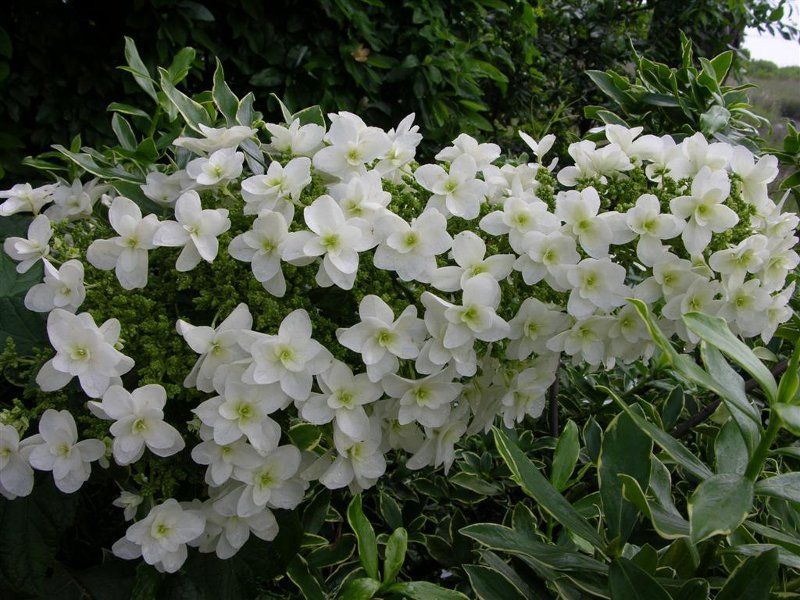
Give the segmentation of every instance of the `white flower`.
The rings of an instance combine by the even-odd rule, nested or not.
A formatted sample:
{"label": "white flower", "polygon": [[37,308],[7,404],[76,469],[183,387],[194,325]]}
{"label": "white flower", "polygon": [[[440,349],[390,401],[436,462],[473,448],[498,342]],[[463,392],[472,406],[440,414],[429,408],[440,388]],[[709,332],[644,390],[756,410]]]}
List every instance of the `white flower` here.
{"label": "white flower", "polygon": [[435,156],[435,160],[453,163],[462,156],[468,156],[472,158],[478,170],[482,170],[488,166],[500,156],[501,150],[497,144],[491,143],[479,143],[472,137],[466,134],[460,134],[452,143],[453,145],[443,149]]}
{"label": "white flower", "polygon": [[[537,142],[528,134],[522,131],[518,131],[519,136],[530,148],[536,157],[539,164],[543,164],[543,159],[552,147],[556,139],[556,136],[552,134],[545,135],[541,140]],[[557,159],[554,160],[549,167],[550,171],[555,165]]]}
{"label": "white flower", "polygon": [[98,327],[89,313],[73,314],[62,309],[55,308],[48,316],[47,329],[50,341],[56,351],[56,356],[45,363],[36,376],[36,381],[42,390],[48,392],[63,388],[76,375],[85,393],[92,398],[99,398],[110,385],[134,366],[134,361],[114,348],[118,341],[120,332],[120,322],[115,319],[110,319]]}
{"label": "white flower", "polygon": [[794,313],[789,303],[793,296],[796,284],[793,282],[781,292],[772,296],[770,303],[766,310],[767,316],[767,323],[763,328],[760,335],[762,340],[765,344],[769,342],[780,325],[790,320]]}
{"label": "white flower", "polygon": [[507,163],[501,167],[490,165],[483,170],[483,178],[487,185],[487,201],[492,205],[503,205],[505,201],[515,198],[529,204],[542,203],[536,196],[537,190],[541,187],[541,183],[537,180],[537,174],[541,165],[529,163],[514,166]]}
{"label": "white flower", "polygon": [[675,322],[677,332],[685,339],[696,344],[700,339],[686,328],[681,318],[686,312],[700,312],[710,315],[715,315],[720,311],[721,301],[717,298],[722,292],[722,285],[716,281],[712,281],[702,277],[696,277],[688,287],[684,293],[675,295],[666,302],[661,311],[663,316]]}
{"label": "white flower", "polygon": [[194,187],[195,183],[193,179],[189,177],[185,170],[180,170],[173,173],[167,174],[156,171],[148,173],[146,177],[146,183],[140,186],[143,193],[151,200],[161,205],[168,206],[173,206],[179,197],[186,191]]}
{"label": "white flower", "polygon": [[9,237],[5,239],[3,247],[8,256],[19,263],[16,268],[18,273],[25,273],[40,259],[48,256],[50,249],[49,243],[53,233],[49,218],[44,215],[39,215],[33,219],[28,228],[27,238],[15,237]]}
{"label": "white flower", "polygon": [[741,178],[741,186],[742,196],[745,201],[758,207],[763,206],[768,199],[768,186],[777,176],[779,172],[778,159],[771,155],[761,156],[756,163],[753,153],[743,146],[734,146],[732,152],[730,163],[731,170]]}
{"label": "white flower", "polygon": [[608,141],[619,146],[623,152],[637,164],[641,164],[641,159],[649,159],[660,151],[662,143],[660,138],[653,135],[640,136],[643,131],[643,127],[628,128],[617,124],[607,124],[605,127],[605,133]]}
{"label": "white flower", "polygon": [[285,317],[279,328],[277,335],[252,338],[244,340],[253,359],[253,363],[248,367],[243,376],[245,383],[266,384],[279,382],[282,390],[294,400],[303,401],[309,397],[313,381],[313,376],[324,372],[328,367],[332,359],[331,353],[318,342],[311,338],[312,328],[308,313],[302,309],[297,309]]}
{"label": "white flower", "polygon": [[726,169],[731,158],[732,150],[730,145],[725,143],[715,143],[709,144],[702,133],[698,132],[690,137],[684,139],[676,148],[677,152],[671,155],[667,165],[670,176],[676,181],[687,177],[694,177],[704,168],[714,171]]}
{"label": "white flower", "polygon": [[411,113],[400,122],[396,129],[392,129],[387,133],[392,143],[390,147],[376,165],[375,168],[384,179],[397,183],[401,183],[401,175],[414,158],[416,153],[416,148],[423,138],[419,132],[419,126],[413,124],[415,114]]}
{"label": "white flower", "polygon": [[783,286],[787,275],[800,264],[800,257],[795,250],[798,241],[798,237],[787,237],[785,238],[768,238],[769,248],[768,257],[764,264],[762,269],[757,275],[766,289],[773,291],[779,289]]}
{"label": "white flower", "polygon": [[119,196],[113,199],[108,215],[110,224],[119,236],[105,240],[94,240],[87,250],[87,260],[98,269],[105,270],[115,269],[116,276],[123,288],[127,290],[146,287],[148,278],[148,251],[156,247],[153,240],[159,225],[156,215],[150,214],[143,218],[138,204],[127,198]]}
{"label": "white flower", "polygon": [[689,220],[682,233],[682,238],[687,251],[693,255],[701,253],[711,241],[712,233],[723,233],[738,223],[739,217],[733,210],[723,204],[730,192],[730,184],[727,174],[723,171],[712,171],[704,165],[693,179],[691,187],[691,195],[673,198],[670,202],[670,210],[676,217]]}
{"label": "white flower", "polygon": [[564,224],[563,229],[576,237],[584,250],[593,258],[602,258],[608,255],[608,248],[611,243],[625,243],[614,239],[614,230],[605,217],[608,213],[598,214],[600,209],[600,198],[594,187],[588,187],[581,191],[570,190],[559,194],[556,200],[555,214]]}
{"label": "white flower", "polygon": [[673,238],[680,234],[684,226],[684,222],[676,216],[669,214],[662,214],[659,200],[656,196],[649,194],[643,194],[637,200],[635,206],[629,209],[625,216],[628,227],[640,237],[637,243],[637,255],[644,265],[653,266],[664,252],[661,241]]}
{"label": "white flower", "polygon": [[330,196],[334,198],[344,212],[346,218],[362,218],[371,223],[378,217],[385,213],[386,209],[392,198],[391,194],[383,190],[381,180],[381,174],[377,169],[369,171],[363,175],[356,175],[345,182],[341,182],[330,185],[328,189]]}
{"label": "white flower", "polygon": [[224,560],[232,557],[247,541],[252,533],[257,537],[266,541],[271,541],[277,536],[279,528],[273,513],[267,508],[247,517],[241,517],[235,513],[235,507],[229,503],[221,502],[209,502],[206,514],[206,533],[208,540],[201,544],[199,548],[200,552],[209,552],[213,550],[218,558]]}
{"label": "white flower", "polygon": [[769,293],[761,287],[760,280],[753,279],[743,283],[732,281],[727,282],[723,289],[724,301],[718,315],[724,318],[732,329],[737,330],[743,337],[753,337],[760,334],[767,323],[767,310],[770,306],[771,300]]}
{"label": "white flower", "polygon": [[104,185],[98,185],[98,181],[95,179],[84,185],[77,177],[71,185],[60,181],[53,186],[52,193],[53,204],[47,208],[44,214],[53,221],[85,218],[91,215],[94,205],[103,193],[110,186]]}
{"label": "white flower", "polygon": [[570,285],[565,276],[572,266],[577,264],[580,259],[575,240],[571,237],[558,231],[543,233],[536,230],[526,234],[522,244],[525,248],[525,253],[520,256],[513,267],[522,273],[524,281],[529,285],[533,285],[544,279],[555,291],[567,291]]}
{"label": "white flower", "polygon": [[331,125],[325,138],[330,145],[323,148],[314,154],[313,161],[314,167],[319,170],[342,180],[347,180],[352,174],[362,174],[366,172],[366,166],[386,154],[392,145],[392,141],[384,131],[375,127],[368,127],[361,118],[351,113],[343,111],[337,114],[330,114]]}
{"label": "white flower", "polygon": [[88,479],[91,473],[91,463],[101,458],[105,452],[105,445],[99,439],[87,439],[79,442],[76,424],[70,412],[66,410],[57,411],[48,408],[42,415],[39,422],[39,433],[25,441],[31,445],[29,459],[31,466],[38,470],[52,471],[56,487],[65,494],[77,491]]}
{"label": "white flower", "polygon": [[419,373],[428,374],[440,371],[448,363],[454,364],[457,373],[462,376],[469,377],[475,374],[477,366],[477,359],[472,338],[459,347],[451,348],[445,346],[445,338],[450,323],[446,316],[447,312],[453,305],[425,291],[420,299],[425,308],[424,319],[425,326],[431,337],[423,344],[415,363],[415,368]]}
{"label": "white flower", "polygon": [[211,186],[237,178],[241,175],[243,169],[244,153],[235,151],[235,148],[224,148],[215,151],[207,158],[202,157],[194,159],[187,164],[186,169],[187,175],[199,185]]}
{"label": "white flower", "polygon": [[483,217],[479,223],[479,228],[493,236],[508,234],[511,248],[520,255],[525,252],[524,236],[531,231],[549,232],[558,228],[560,224],[556,216],[549,212],[545,203],[539,200],[528,202],[518,197],[510,197],[503,204],[502,211],[494,211]]}
{"label": "white flower", "polygon": [[222,505],[228,504],[230,507],[235,501],[235,513],[241,517],[248,517],[258,513],[266,507],[292,510],[302,501],[306,486],[304,482],[296,476],[301,460],[300,450],[291,445],[283,445],[273,450],[253,468],[234,467],[234,478],[246,485],[236,489],[218,502]]}
{"label": "white flower", "polygon": [[118,385],[110,386],[103,395],[102,402],[90,401],[88,405],[90,409],[98,418],[115,421],[110,428],[110,432],[114,437],[112,449],[116,462],[121,465],[127,465],[137,461],[143,456],[145,447],[158,457],[171,456],[184,448],[185,444],[180,434],[175,428],[164,421],[164,407],[166,403],[166,392],[161,385],[149,384],[130,392]]}
{"label": "white flower", "polygon": [[452,239],[446,230],[447,223],[446,218],[440,212],[433,210],[426,210],[409,223],[392,212],[379,219],[375,226],[376,237],[381,240],[374,254],[374,264],[377,268],[396,272],[401,280],[406,281],[415,280],[424,283],[429,282],[432,274],[437,267],[435,257],[451,249]]}
{"label": "white flower", "polygon": [[205,519],[201,512],[194,510],[186,510],[174,499],[170,498],[161,504],[153,507],[145,518],[129,526],[124,537],[113,544],[112,551],[115,556],[128,560],[142,557],[146,563],[151,565],[161,572],[175,573],[185,561],[188,554],[186,544],[203,534],[205,526]]}
{"label": "white flower", "polygon": [[191,371],[182,384],[186,387],[196,387],[199,391],[210,392],[214,390],[213,381],[215,373],[220,366],[232,363],[245,357],[246,353],[238,343],[245,333],[251,329],[253,320],[247,304],[241,303],[215,328],[207,326],[194,326],[185,321],[179,319],[176,324],[176,330],[193,350],[200,355]]}
{"label": "white flower", "polygon": [[489,273],[482,273],[470,279],[463,286],[462,305],[450,304],[444,313],[448,323],[443,342],[446,348],[457,348],[470,343],[475,339],[487,342],[494,342],[504,338],[509,333],[509,325],[495,313],[501,298],[501,291],[498,283]]}
{"label": "white flower", "polygon": [[499,282],[507,278],[513,269],[515,258],[513,254],[499,254],[486,257],[486,246],[482,239],[470,231],[463,231],[454,237],[452,247],[452,256],[458,266],[447,266],[436,269],[431,278],[431,284],[438,289],[447,292],[455,292],[461,289],[467,281],[479,274],[486,273]]}
{"label": "white flower", "polygon": [[231,256],[238,260],[251,263],[252,271],[257,281],[261,282],[265,290],[277,297],[283,297],[286,291],[286,283],[281,266],[281,251],[282,245],[288,238],[288,225],[287,220],[280,212],[264,212],[253,221],[251,230],[238,235],[232,239],[228,247],[228,251]]}
{"label": "white flower", "polygon": [[265,174],[250,176],[241,182],[242,195],[245,202],[244,213],[248,215],[261,214],[265,209],[272,210],[286,202],[297,203],[304,188],[311,183],[310,167],[311,163],[310,159],[305,157],[291,159],[285,166],[275,160],[270,164]]}
{"label": "white flower", "polygon": [[575,162],[575,166],[567,166],[560,170],[557,176],[558,181],[569,188],[575,186],[580,180],[598,177],[602,183],[606,183],[606,176],[617,176],[622,172],[632,169],[633,165],[628,157],[617,144],[611,143],[598,149],[593,141],[585,140],[571,144],[568,148],[568,152]]}
{"label": "white flower", "polygon": [[33,472],[29,464],[29,455],[32,447],[27,439],[20,443],[19,433],[13,426],[0,423],[0,495],[9,500],[29,495],[33,489],[34,479]]}
{"label": "white flower", "polygon": [[693,282],[699,275],[693,271],[693,264],[689,261],[678,257],[670,253],[666,253],[662,257],[653,267],[653,277],[657,283],[661,285],[664,297],[668,300],[674,296],[684,293]]}
{"label": "white flower", "polygon": [[759,234],[755,234],[742,241],[734,247],[715,252],[709,258],[709,266],[715,271],[729,278],[729,282],[741,283],[748,273],[753,274],[758,272],[763,266],[769,257],[768,240],[766,236]]}
{"label": "white flower", "polygon": [[363,406],[378,401],[382,394],[382,388],[377,384],[370,381],[366,374],[354,375],[347,365],[335,360],[330,369],[316,377],[322,393],[312,393],[309,399],[301,405],[299,412],[304,419],[312,423],[320,425],[334,421],[341,431],[351,438],[358,441],[365,440],[369,433],[369,420]]}
{"label": "white flower", "polygon": [[203,465],[208,465],[205,476],[206,483],[211,486],[223,486],[232,476],[234,468],[239,467],[247,469],[253,469],[261,463],[262,457],[243,437],[231,443],[221,445],[214,441],[210,428],[201,427],[200,436],[203,441],[193,448],[191,454],[193,460],[197,463]]}
{"label": "white flower", "polygon": [[281,431],[279,426],[269,415],[287,405],[288,400],[277,384],[265,385],[248,385],[238,380],[237,373],[233,373],[226,378],[222,394],[206,401],[193,410],[200,418],[203,423],[212,429],[214,442],[221,446],[229,446],[244,436],[259,453],[266,454],[278,446]]}
{"label": "white flower", "polygon": [[568,301],[567,308],[569,314],[577,318],[584,318],[589,316],[597,310],[609,311],[618,306],[624,304],[628,289],[624,284],[626,273],[625,268],[613,262],[607,258],[602,259],[586,258],[567,272],[567,279],[573,288]]}
{"label": "white flower", "polygon": [[288,127],[266,122],[265,127],[270,134],[270,142],[264,146],[267,152],[276,153],[292,156],[303,156],[310,157],[323,147],[323,139],[325,135],[325,128],[317,124],[312,124],[301,125],[299,119],[295,119]]}
{"label": "white flower", "polygon": [[388,374],[381,382],[387,395],[399,400],[398,422],[402,425],[416,422],[425,427],[439,427],[445,424],[450,414],[453,402],[457,399],[462,390],[462,384],[453,381],[453,373],[451,367],[419,379],[406,379],[394,374]]}
{"label": "white flower", "polygon": [[33,188],[28,182],[24,184],[16,184],[8,190],[0,191],[0,198],[6,199],[0,206],[0,216],[9,216],[15,214],[29,212],[37,216],[44,206],[52,201],[51,195],[54,187],[52,184],[41,186],[37,188]]}
{"label": "white flower", "polygon": [[[319,482],[329,489],[339,489],[349,485],[352,492],[356,493],[369,488],[386,472],[386,461],[380,448],[381,444],[381,426],[373,417],[370,422],[369,435],[363,440],[354,440],[342,432],[338,427],[334,424],[334,443],[338,455],[319,477]],[[324,456],[319,461],[330,460]]]}
{"label": "white flower", "polygon": [[200,138],[188,137],[179,137],[174,140],[173,145],[184,148],[199,155],[209,154],[222,149],[234,149],[242,142],[247,139],[252,137],[257,133],[255,129],[240,125],[230,127],[214,128],[202,124],[198,124],[201,131],[204,137]]}
{"label": "white flower", "polygon": [[345,347],[360,354],[367,369],[367,373],[371,382],[379,382],[384,375],[397,371],[399,364],[398,359],[413,359],[419,354],[419,347],[425,335],[423,323],[417,316],[416,307],[412,305],[405,308],[399,317],[395,321],[393,311],[382,299],[374,295],[367,295],[361,301],[359,307],[360,322],[349,328],[341,328],[336,331],[337,340]]}
{"label": "white flower", "polygon": [[359,259],[358,253],[373,247],[375,243],[368,223],[362,219],[346,219],[341,208],[331,196],[322,195],[304,209],[304,221],[313,234],[308,236],[303,246],[303,255],[308,257],[323,256],[316,278],[317,284],[324,288],[334,285],[346,290],[352,289],[358,269]]}
{"label": "white flower", "polygon": [[523,360],[527,358],[533,353],[540,354],[546,352],[546,342],[556,334],[566,329],[569,321],[567,315],[553,305],[546,304],[535,298],[527,298],[522,303],[516,315],[509,322],[510,330],[508,336],[510,340],[507,351],[507,356],[515,360]]}
{"label": "white flower", "polygon": [[422,165],[415,170],[414,177],[419,184],[433,194],[429,200],[427,207],[436,209],[446,215],[451,215],[470,220],[476,218],[479,214],[481,204],[485,198],[487,191],[487,187],[485,182],[476,178],[478,168],[474,159],[469,155],[459,155],[450,165],[449,172],[439,165],[431,164]]}
{"label": "white flower", "polygon": [[505,426],[510,429],[517,423],[521,422],[527,415],[537,419],[542,413],[545,405],[545,397],[550,386],[555,382],[556,376],[555,372],[559,357],[548,355],[536,360],[534,366],[524,369],[515,376],[501,400],[502,408],[501,412]]}
{"label": "white flower", "polygon": [[29,310],[36,312],[49,312],[56,308],[62,308],[70,312],[75,312],[83,302],[86,294],[84,284],[84,269],[82,264],[79,260],[73,259],[65,262],[58,270],[44,258],[44,282],[31,287],[26,294],[24,301],[25,307]]}
{"label": "white flower", "polygon": [[218,252],[218,236],[227,231],[231,225],[227,209],[202,209],[201,201],[197,192],[192,190],[182,194],[175,204],[175,214],[177,221],[165,221],[161,223],[153,238],[153,243],[157,246],[183,247],[176,263],[176,269],[182,272],[193,270],[202,260],[213,262]]}
{"label": "white flower", "polygon": [[126,490],[122,490],[119,497],[112,502],[112,505],[119,508],[123,508],[123,516],[126,521],[133,520],[138,512],[138,508],[142,503],[144,499],[140,496]]}
{"label": "white flower", "polygon": [[546,344],[548,350],[557,353],[563,352],[572,357],[575,364],[579,364],[582,360],[593,366],[599,366],[606,359],[605,344],[612,319],[608,317],[598,316],[592,316],[576,322],[567,330],[554,336]]}
{"label": "white flower", "polygon": [[465,403],[460,410],[455,411],[441,428],[425,428],[426,440],[412,456],[406,462],[406,468],[416,470],[429,466],[438,467],[443,466],[445,474],[449,471],[455,459],[455,445],[463,436],[466,432],[467,428],[466,420],[468,411]]}

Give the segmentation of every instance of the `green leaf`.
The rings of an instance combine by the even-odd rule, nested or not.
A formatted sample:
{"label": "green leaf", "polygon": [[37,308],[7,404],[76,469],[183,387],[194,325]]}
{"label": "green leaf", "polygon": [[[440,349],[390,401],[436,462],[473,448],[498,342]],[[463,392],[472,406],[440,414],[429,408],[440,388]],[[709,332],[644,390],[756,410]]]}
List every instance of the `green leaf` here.
{"label": "green leaf", "polygon": [[355,496],[348,506],[347,513],[347,519],[350,526],[353,530],[357,540],[359,556],[362,566],[369,577],[376,580],[379,578],[378,567],[378,554],[376,538],[374,531],[371,525],[364,514],[362,508],[362,498],[360,494]]}
{"label": "green leaf", "polygon": [[778,475],[758,481],[755,485],[755,495],[772,497],[787,500],[793,502],[800,502],[800,472],[792,472]]}
{"label": "green leaf", "polygon": [[557,491],[561,491],[565,488],[577,462],[580,452],[579,433],[577,425],[573,420],[569,420],[565,426],[564,430],[560,436],[554,452],[550,480]]}
{"label": "green leaf", "polygon": [[717,83],[722,84],[727,75],[733,60],[733,51],[727,51],[720,54],[709,61],[710,64],[715,72]]}
{"label": "green leaf", "polygon": [[716,461],[716,473],[731,473],[741,475],[745,473],[749,459],[748,450],[741,433],[735,422],[731,420],[726,422],[720,429],[715,440],[714,446]]}
{"label": "green leaf", "polygon": [[454,484],[474,492],[481,495],[487,496],[497,494],[500,490],[499,486],[483,479],[477,475],[463,472],[459,472],[449,478],[450,482]]}
{"label": "green leaf", "polygon": [[319,427],[310,423],[299,423],[290,428],[288,434],[293,444],[303,451],[308,451],[312,450],[318,445],[323,433]]}
{"label": "green leaf", "polygon": [[468,600],[467,596],[457,591],[444,588],[435,584],[424,581],[396,583],[389,587],[386,591],[391,593],[395,593],[405,598],[412,600]]}
{"label": "green leaf", "polygon": [[195,59],[196,51],[190,47],[183,47],[176,55],[167,70],[169,79],[173,85],[176,85],[186,77]]}
{"label": "green leaf", "polygon": [[623,474],[629,475],[635,479],[644,490],[648,486],[650,470],[650,459],[653,444],[651,438],[640,429],[627,413],[621,413],[614,418],[604,434],[598,465],[599,488],[610,537],[625,542],[631,533],[637,517],[637,508],[623,498],[622,485],[618,475]]}
{"label": "green leaf", "polygon": [[79,494],[64,494],[56,489],[48,473],[43,477],[37,477],[32,494],[12,501],[0,497],[0,595],[7,598],[40,597],[44,580],[53,563],[61,537],[72,524],[79,501]]}
{"label": "green leaf", "polygon": [[388,495],[385,491],[381,490],[379,497],[379,509],[384,520],[390,528],[397,529],[403,526],[403,519],[401,510],[399,505],[395,499]]}
{"label": "green leaf", "polygon": [[562,525],[590,543],[596,548],[601,549],[605,547],[602,537],[598,533],[549,482],[539,471],[536,467],[508,437],[503,431],[496,427],[493,430],[496,445],[512,473],[513,477],[521,486],[526,493],[533,498]]}
{"label": "green leaf", "polygon": [[122,147],[128,150],[135,150],[137,146],[136,137],[129,122],[125,118],[120,116],[119,113],[114,113],[111,122],[112,129],[116,136]]}
{"label": "green leaf", "polygon": [[337,596],[338,600],[369,600],[377,593],[381,586],[380,582],[371,578],[358,578],[350,581],[344,588],[341,593]]}
{"label": "green leaf", "polygon": [[656,443],[674,460],[695,477],[702,480],[712,476],[713,472],[691,452],[677,440],[636,413],[620,398],[612,390],[598,385],[598,389],[608,394],[629,415],[636,425]]}
{"label": "green leaf", "polygon": [[384,562],[383,577],[383,585],[393,582],[399,573],[405,560],[408,538],[407,531],[403,528],[397,528],[389,538],[386,545]]}
{"label": "green leaf", "polygon": [[687,581],[675,592],[673,594],[673,600],[706,600],[709,598],[710,590],[709,582],[704,579],[696,578]]}
{"label": "green leaf", "polygon": [[117,166],[111,168],[98,165],[94,158],[90,155],[86,153],[77,153],[67,149],[60,145],[53,145],[53,148],[59,152],[86,171],[99,177],[111,180],[117,180],[128,181],[134,183],[144,183],[144,179],[134,175]]}
{"label": "green leaf", "polygon": [[800,406],[796,405],[782,404],[775,404],[772,408],[772,412],[780,418],[781,424],[783,426],[792,433],[798,437],[800,434]]}
{"label": "green leaf", "polygon": [[498,571],[488,567],[480,565],[464,565],[464,569],[468,577],[473,590],[479,600],[525,600],[525,597],[520,590]]}
{"label": "green leaf", "polygon": [[[41,282],[43,277],[43,268],[40,261],[27,272],[23,274],[16,273],[16,263],[4,252],[0,252],[0,348],[5,348],[8,337],[12,339],[18,352],[22,356],[31,355],[35,347],[45,347],[47,343],[45,324],[46,315],[29,311],[24,305],[24,298],[29,288]],[[2,222],[9,221],[6,217]]]}
{"label": "green leaf", "polygon": [[767,600],[770,596],[770,591],[778,576],[779,564],[777,549],[773,549],[756,556],[751,556],[738,565],[727,580],[718,594],[715,600]]}
{"label": "green leaf", "polygon": [[662,423],[665,430],[671,430],[677,422],[684,407],[685,403],[683,389],[679,384],[673,388],[664,404],[662,408],[661,417]]}
{"label": "green leaf", "polygon": [[587,70],[586,73],[600,90],[621,106],[626,106],[629,102],[629,98],[617,84],[615,80],[606,72],[595,70]]}
{"label": "green leaf", "polygon": [[111,111],[132,116],[142,117],[146,119],[150,119],[150,115],[143,110],[126,104],[116,102],[112,102],[107,106],[107,111]]}
{"label": "green leaf", "polygon": [[324,115],[320,106],[311,106],[294,113],[291,117],[292,121],[299,120],[301,125],[312,124],[316,124],[324,127],[326,126]]}
{"label": "green leaf", "polygon": [[619,558],[612,562],[609,571],[609,586],[612,599],[637,600],[671,600],[670,596],[654,578],[631,561],[624,558]]}
{"label": "green leaf", "polygon": [[567,571],[604,573],[608,570],[604,564],[586,555],[558,546],[543,543],[540,539],[536,538],[531,530],[525,529],[519,530],[492,523],[478,523],[462,528],[460,533],[477,541],[488,548],[517,555],[530,557],[541,564],[558,571]]}
{"label": "green leaf", "polygon": [[133,74],[134,78],[137,83],[154,101],[158,102],[155,86],[146,66],[145,66],[138,53],[134,40],[129,37],[125,37],[125,48],[124,52],[129,71]]}
{"label": "green leaf", "polygon": [[753,504],[753,483],[738,474],[725,473],[712,476],[701,483],[688,500],[688,509],[690,525],[690,538],[694,544],[719,534],[729,535],[744,521]]}
{"label": "green leaf", "polygon": [[287,569],[287,574],[290,580],[299,588],[303,595],[308,600],[325,600],[326,596],[321,583],[316,576],[312,574],[306,561],[302,556],[297,555],[289,565]]}
{"label": "green leaf", "polygon": [[[236,124],[236,116],[239,105],[239,100],[229,87],[225,80],[222,64],[217,57],[216,62],[216,68],[213,80],[212,96],[217,107],[225,118],[226,122],[229,126]],[[244,125],[250,125],[249,122]]]}
{"label": "green leaf", "polygon": [[178,90],[171,82],[167,71],[160,68],[159,71],[161,88],[164,93],[171,103],[183,117],[187,125],[196,132],[200,133],[199,124],[210,125],[209,115],[201,105]]}
{"label": "green leaf", "polygon": [[795,349],[789,361],[786,371],[781,378],[778,387],[777,404],[789,404],[794,403],[800,384],[800,374],[799,370],[800,364],[800,344],[798,344]]}
{"label": "green leaf", "polygon": [[764,391],[771,404],[777,398],[777,385],[773,375],[767,368],[744,343],[733,335],[728,328],[724,319],[695,312],[691,312],[683,315],[683,319],[688,329],[709,344],[715,347],[735,362],[753,377]]}
{"label": "green leaf", "polygon": [[689,522],[681,516],[673,506],[664,506],[657,502],[649,500],[637,481],[629,475],[620,474],[619,478],[622,483],[623,496],[637,507],[651,522],[655,530],[665,539],[675,539],[689,536]]}

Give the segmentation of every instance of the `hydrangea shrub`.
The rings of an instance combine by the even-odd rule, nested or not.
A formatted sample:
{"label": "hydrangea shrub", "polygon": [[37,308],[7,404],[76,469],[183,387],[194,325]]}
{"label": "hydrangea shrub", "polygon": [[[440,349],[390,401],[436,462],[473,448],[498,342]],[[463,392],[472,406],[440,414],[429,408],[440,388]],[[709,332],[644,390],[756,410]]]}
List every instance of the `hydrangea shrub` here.
{"label": "hydrangea shrub", "polygon": [[795,249],[798,218],[770,199],[767,186],[777,175],[776,159],[696,135],[680,140],[608,124],[600,136],[570,144],[568,165],[547,157],[555,138],[534,139],[520,131],[530,155],[505,156],[500,147],[462,134],[425,165],[414,158],[422,136],[411,115],[387,132],[348,112],[324,116],[315,107],[268,123],[252,110],[252,95],[237,99],[221,79],[202,105],[161,81],[170,108],[186,122],[182,135],[140,142],[125,119],[115,116],[115,128],[131,154],[59,148],[79,169],[78,177],[37,187],[21,183],[2,193],[1,216],[31,215],[27,235],[7,237],[3,248],[22,274],[41,262],[44,278],[24,296],[27,309],[46,315],[50,350],[36,367],[37,405],[4,411],[0,428],[0,491],[9,500],[32,493],[34,470],[50,472],[59,491],[72,494],[99,469],[107,469],[119,486],[120,540],[111,548],[117,557],[142,560],[168,573],[181,568],[190,545],[226,560],[252,536],[272,541],[280,530],[273,511],[296,509],[313,486],[356,492],[370,488],[399,461],[409,469],[450,468],[460,441],[500,423],[507,428],[541,415],[562,361],[603,369],[651,358],[656,346],[629,298],[644,301],[663,332],[688,349],[700,341],[680,319],[688,311],[722,316],[739,337],[765,344],[790,316],[788,275],[800,262]]}

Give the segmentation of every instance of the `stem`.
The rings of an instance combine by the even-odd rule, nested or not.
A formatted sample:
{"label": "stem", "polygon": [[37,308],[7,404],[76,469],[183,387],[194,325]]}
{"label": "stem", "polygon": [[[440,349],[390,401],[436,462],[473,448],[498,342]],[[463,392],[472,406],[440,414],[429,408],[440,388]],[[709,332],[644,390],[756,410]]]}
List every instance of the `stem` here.
{"label": "stem", "polygon": [[755,481],[761,471],[764,464],[767,458],[768,452],[780,429],[780,420],[777,415],[771,414],[768,426],[761,440],[748,464],[744,476],[751,481]]}

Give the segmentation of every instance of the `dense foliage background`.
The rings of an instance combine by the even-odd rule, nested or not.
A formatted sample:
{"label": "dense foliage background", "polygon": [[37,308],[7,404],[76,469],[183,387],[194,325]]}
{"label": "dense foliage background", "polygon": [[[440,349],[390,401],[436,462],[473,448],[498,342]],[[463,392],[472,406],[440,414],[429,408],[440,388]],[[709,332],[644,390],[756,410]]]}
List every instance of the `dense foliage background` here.
{"label": "dense foliage background", "polygon": [[632,62],[634,50],[675,67],[680,59],[680,30],[688,35],[700,56],[713,56],[741,43],[745,26],[777,29],[789,36],[792,28],[783,21],[784,7],[774,0],[492,0],[312,0],[305,2],[242,0],[135,0],[123,3],[100,0],[6,0],[0,16],[0,170],[19,173],[21,159],[81,133],[84,141],[94,146],[114,139],[107,120],[98,118],[112,101],[136,104],[144,98],[141,90],[120,69],[124,35],[135,39],[147,66],[167,64],[181,47],[193,46],[198,52],[187,86],[191,92],[210,88],[215,55],[222,60],[232,89],[250,89],[264,102],[272,91],[294,108],[320,104],[324,110],[351,110],[379,126],[390,127],[413,110],[426,132],[427,150],[442,146],[460,132],[488,132],[499,142],[516,139],[515,128],[522,128],[536,135],[590,126],[579,107],[603,98],[587,83],[586,69],[618,69]]}

